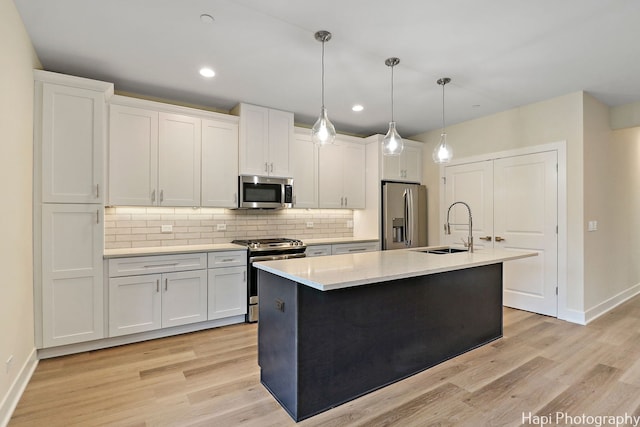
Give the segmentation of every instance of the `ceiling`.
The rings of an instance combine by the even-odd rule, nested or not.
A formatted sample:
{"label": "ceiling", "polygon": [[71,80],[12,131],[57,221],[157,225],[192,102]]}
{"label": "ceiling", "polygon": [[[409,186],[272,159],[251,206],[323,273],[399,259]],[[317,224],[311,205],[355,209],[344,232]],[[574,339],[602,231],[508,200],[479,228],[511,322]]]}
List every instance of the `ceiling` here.
{"label": "ceiling", "polygon": [[[391,69],[384,64],[387,57],[400,57],[400,64],[394,68],[394,115],[400,135],[406,137],[442,126],[442,87],[436,84],[438,77],[450,77],[453,81],[445,87],[446,124],[453,124],[584,89],[610,107],[640,101],[640,2],[636,0],[404,0],[385,1],[379,0],[116,0],[98,1],[76,0],[14,0],[45,70],[114,82],[116,90],[228,111],[240,101],[295,112],[295,123],[312,126],[321,107],[321,43],[313,38],[317,30],[329,30],[334,36],[325,45],[325,104],[338,132],[366,135],[386,132],[391,116]],[[198,70],[205,65],[214,69],[217,75],[209,80],[199,75]],[[210,14],[215,20],[208,24],[201,22],[201,14]],[[358,102],[365,110],[356,114],[350,108]]]}

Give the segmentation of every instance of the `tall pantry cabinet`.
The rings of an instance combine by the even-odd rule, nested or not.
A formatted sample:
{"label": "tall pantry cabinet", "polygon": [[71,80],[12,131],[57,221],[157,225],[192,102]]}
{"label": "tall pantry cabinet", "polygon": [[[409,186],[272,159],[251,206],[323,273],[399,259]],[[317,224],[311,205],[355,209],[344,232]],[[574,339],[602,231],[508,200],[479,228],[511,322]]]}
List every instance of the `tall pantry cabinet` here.
{"label": "tall pantry cabinet", "polygon": [[42,71],[35,69],[34,138],[34,292],[36,320],[36,347],[40,349],[103,338],[104,334],[103,254],[104,228],[104,170],[106,131],[106,102],[113,94],[113,84]]}

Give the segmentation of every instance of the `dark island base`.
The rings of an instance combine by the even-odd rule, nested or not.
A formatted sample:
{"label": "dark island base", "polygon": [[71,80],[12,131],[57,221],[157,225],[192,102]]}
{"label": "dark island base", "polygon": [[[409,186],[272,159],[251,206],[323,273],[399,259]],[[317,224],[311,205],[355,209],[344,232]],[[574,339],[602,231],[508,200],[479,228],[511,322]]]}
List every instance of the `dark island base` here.
{"label": "dark island base", "polygon": [[261,370],[261,381],[296,422],[312,416],[379,388],[407,377],[502,336],[502,263],[331,291],[320,291],[259,269],[260,320],[258,327],[258,360]]}

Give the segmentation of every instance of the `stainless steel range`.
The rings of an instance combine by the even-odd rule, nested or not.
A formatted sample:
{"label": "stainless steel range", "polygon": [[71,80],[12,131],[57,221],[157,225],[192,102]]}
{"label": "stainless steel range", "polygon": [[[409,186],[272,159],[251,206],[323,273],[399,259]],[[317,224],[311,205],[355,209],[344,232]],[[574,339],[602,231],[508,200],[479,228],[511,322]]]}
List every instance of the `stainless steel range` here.
{"label": "stainless steel range", "polygon": [[301,241],[296,239],[280,238],[266,238],[262,239],[233,240],[232,243],[248,247],[248,307],[247,322],[258,322],[258,303],[257,270],[253,265],[254,262],[305,257],[306,245]]}

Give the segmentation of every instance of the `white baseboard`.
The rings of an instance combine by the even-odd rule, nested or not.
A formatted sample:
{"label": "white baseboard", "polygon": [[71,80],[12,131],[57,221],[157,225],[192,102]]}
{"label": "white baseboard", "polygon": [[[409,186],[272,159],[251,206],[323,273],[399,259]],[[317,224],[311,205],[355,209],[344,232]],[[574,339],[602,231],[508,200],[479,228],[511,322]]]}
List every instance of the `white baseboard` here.
{"label": "white baseboard", "polygon": [[558,312],[558,319],[582,325],[586,325],[585,312],[571,309],[566,309]]}
{"label": "white baseboard", "polygon": [[7,426],[12,415],[37,366],[38,362],[36,349],[35,347],[27,359],[23,364],[18,375],[0,404],[0,426],[5,427]]}
{"label": "white baseboard", "polygon": [[599,304],[585,311],[585,317],[586,323],[589,323],[612,309],[639,294],[640,294],[640,283],[632,287]]}

